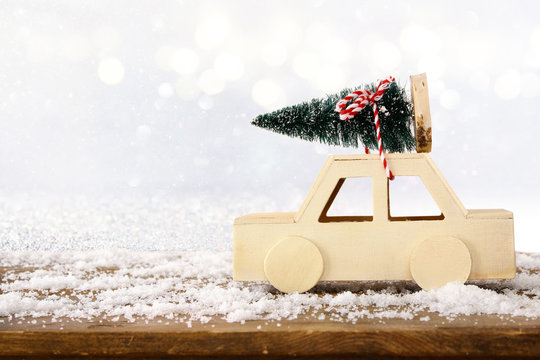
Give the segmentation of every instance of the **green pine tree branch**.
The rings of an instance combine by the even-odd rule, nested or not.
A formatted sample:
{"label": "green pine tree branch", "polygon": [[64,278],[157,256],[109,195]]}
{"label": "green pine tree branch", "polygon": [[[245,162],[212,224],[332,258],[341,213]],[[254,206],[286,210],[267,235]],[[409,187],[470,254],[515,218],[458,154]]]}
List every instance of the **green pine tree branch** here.
{"label": "green pine tree branch", "polygon": [[[339,93],[284,108],[270,113],[257,116],[251,123],[256,126],[289,136],[296,137],[309,141],[317,141],[327,144],[348,147],[359,147],[363,145],[373,150],[378,150],[372,106],[367,106],[348,121],[340,120],[339,113],[334,110],[337,102],[350,93],[359,89],[359,87],[354,89],[344,89]],[[416,144],[412,131],[412,106],[407,97],[405,90],[394,82],[385,92],[383,96],[378,102],[380,129],[384,151],[397,152],[403,152],[415,150]],[[367,88],[373,91],[376,86],[372,83]]]}

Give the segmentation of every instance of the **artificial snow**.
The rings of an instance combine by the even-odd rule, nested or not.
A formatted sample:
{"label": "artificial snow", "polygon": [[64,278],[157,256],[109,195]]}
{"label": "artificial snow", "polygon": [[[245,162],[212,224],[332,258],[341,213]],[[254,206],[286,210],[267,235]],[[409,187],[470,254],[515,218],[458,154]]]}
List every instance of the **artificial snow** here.
{"label": "artificial snow", "polygon": [[458,315],[489,314],[535,318],[540,316],[540,272],[540,254],[517,254],[518,273],[515,279],[503,281],[474,281],[466,284],[450,283],[439,289],[424,292],[412,282],[374,282],[322,283],[307,293],[282,294],[264,282],[236,282],[232,280],[232,252],[184,251],[167,252],[108,249],[104,250],[70,251],[0,251],[0,266],[4,267],[0,288],[0,316],[8,319],[51,316],[54,321],[69,318],[74,320],[105,318],[111,321],[162,318],[191,325],[193,321],[207,323],[215,319],[243,323],[250,320],[291,320],[306,316],[316,319],[355,323],[360,319],[383,319],[396,318],[409,320],[422,313],[421,321],[429,321],[434,316],[445,316],[451,319]]}
{"label": "artificial snow", "polygon": [[375,282],[321,283],[306,294],[282,294],[265,282],[236,282],[232,280],[232,224],[235,216],[256,211],[292,210],[300,206],[303,194],[281,208],[270,199],[246,194],[234,199],[190,198],[181,200],[160,196],[149,198],[121,198],[94,200],[83,197],[69,197],[65,198],[0,194],[0,323],[2,327],[24,320],[29,323],[36,318],[46,318],[47,323],[65,324],[66,320],[123,321],[147,321],[155,319],[163,324],[181,322],[189,326],[196,322],[205,324],[220,321],[243,323],[252,319],[277,323],[306,317],[316,321],[341,321],[353,324],[362,319],[402,319],[406,321],[415,318],[428,322],[441,316],[451,321],[458,315],[491,314],[499,316],[537,318],[540,314],[540,254],[517,254],[518,273],[515,279],[506,281],[473,281],[463,285],[454,283],[430,292],[423,291],[413,282]]}

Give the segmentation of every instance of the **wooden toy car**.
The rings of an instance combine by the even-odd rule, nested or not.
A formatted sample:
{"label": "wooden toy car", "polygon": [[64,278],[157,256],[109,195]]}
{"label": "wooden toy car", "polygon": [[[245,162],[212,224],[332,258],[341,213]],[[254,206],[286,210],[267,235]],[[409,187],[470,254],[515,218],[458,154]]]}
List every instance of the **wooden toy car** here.
{"label": "wooden toy car", "polygon": [[[236,218],[234,222],[234,279],[240,281],[268,281],[282,292],[304,292],[312,288],[318,281],[363,280],[415,280],[424,290],[434,289],[452,281],[464,282],[469,279],[506,279],[515,277],[515,257],[512,213],[505,210],[466,210],[428,155],[421,153],[387,154],[389,164],[395,176],[419,176],[440,209],[442,213],[436,216],[394,217],[390,215],[387,177],[377,154],[330,156],[297,213],[255,213]],[[373,216],[328,216],[327,212],[345,180],[354,177],[371,177],[373,192]]]}

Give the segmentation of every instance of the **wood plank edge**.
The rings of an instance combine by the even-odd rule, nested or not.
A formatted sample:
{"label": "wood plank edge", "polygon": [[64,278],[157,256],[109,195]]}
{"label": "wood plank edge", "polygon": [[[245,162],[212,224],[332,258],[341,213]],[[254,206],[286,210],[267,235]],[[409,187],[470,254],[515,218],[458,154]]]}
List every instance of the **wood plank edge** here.
{"label": "wood plank edge", "polygon": [[299,356],[332,355],[392,356],[411,357],[419,356],[454,357],[459,356],[540,357],[540,328],[517,328],[500,330],[496,329],[478,330],[474,328],[436,329],[426,330],[375,330],[319,331],[306,330],[298,331],[248,331],[232,332],[228,331],[178,332],[149,332],[39,331],[30,332],[12,331],[0,331],[0,356],[21,356],[28,357],[58,355],[63,356],[202,356],[216,356],[295,355]]}

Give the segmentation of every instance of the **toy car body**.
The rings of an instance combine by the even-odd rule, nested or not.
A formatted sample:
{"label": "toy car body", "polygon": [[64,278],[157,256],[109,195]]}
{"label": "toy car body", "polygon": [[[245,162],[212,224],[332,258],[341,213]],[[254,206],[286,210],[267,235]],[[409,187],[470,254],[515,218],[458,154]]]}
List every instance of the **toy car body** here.
{"label": "toy car body", "polygon": [[[424,289],[436,288],[450,281],[464,282],[468,279],[506,279],[515,277],[515,256],[512,212],[500,209],[482,210],[466,210],[427,154],[413,153],[409,154],[387,154],[387,160],[395,176],[419,176],[443,213],[437,216],[403,217],[390,217],[389,205],[388,180],[377,154],[329,156],[306,199],[297,212],[248,214],[234,220],[234,279],[240,281],[267,281],[283,292],[307,291],[319,281],[364,280],[415,280]],[[327,212],[345,179],[354,177],[371,177],[373,190],[373,216],[327,216]]]}

